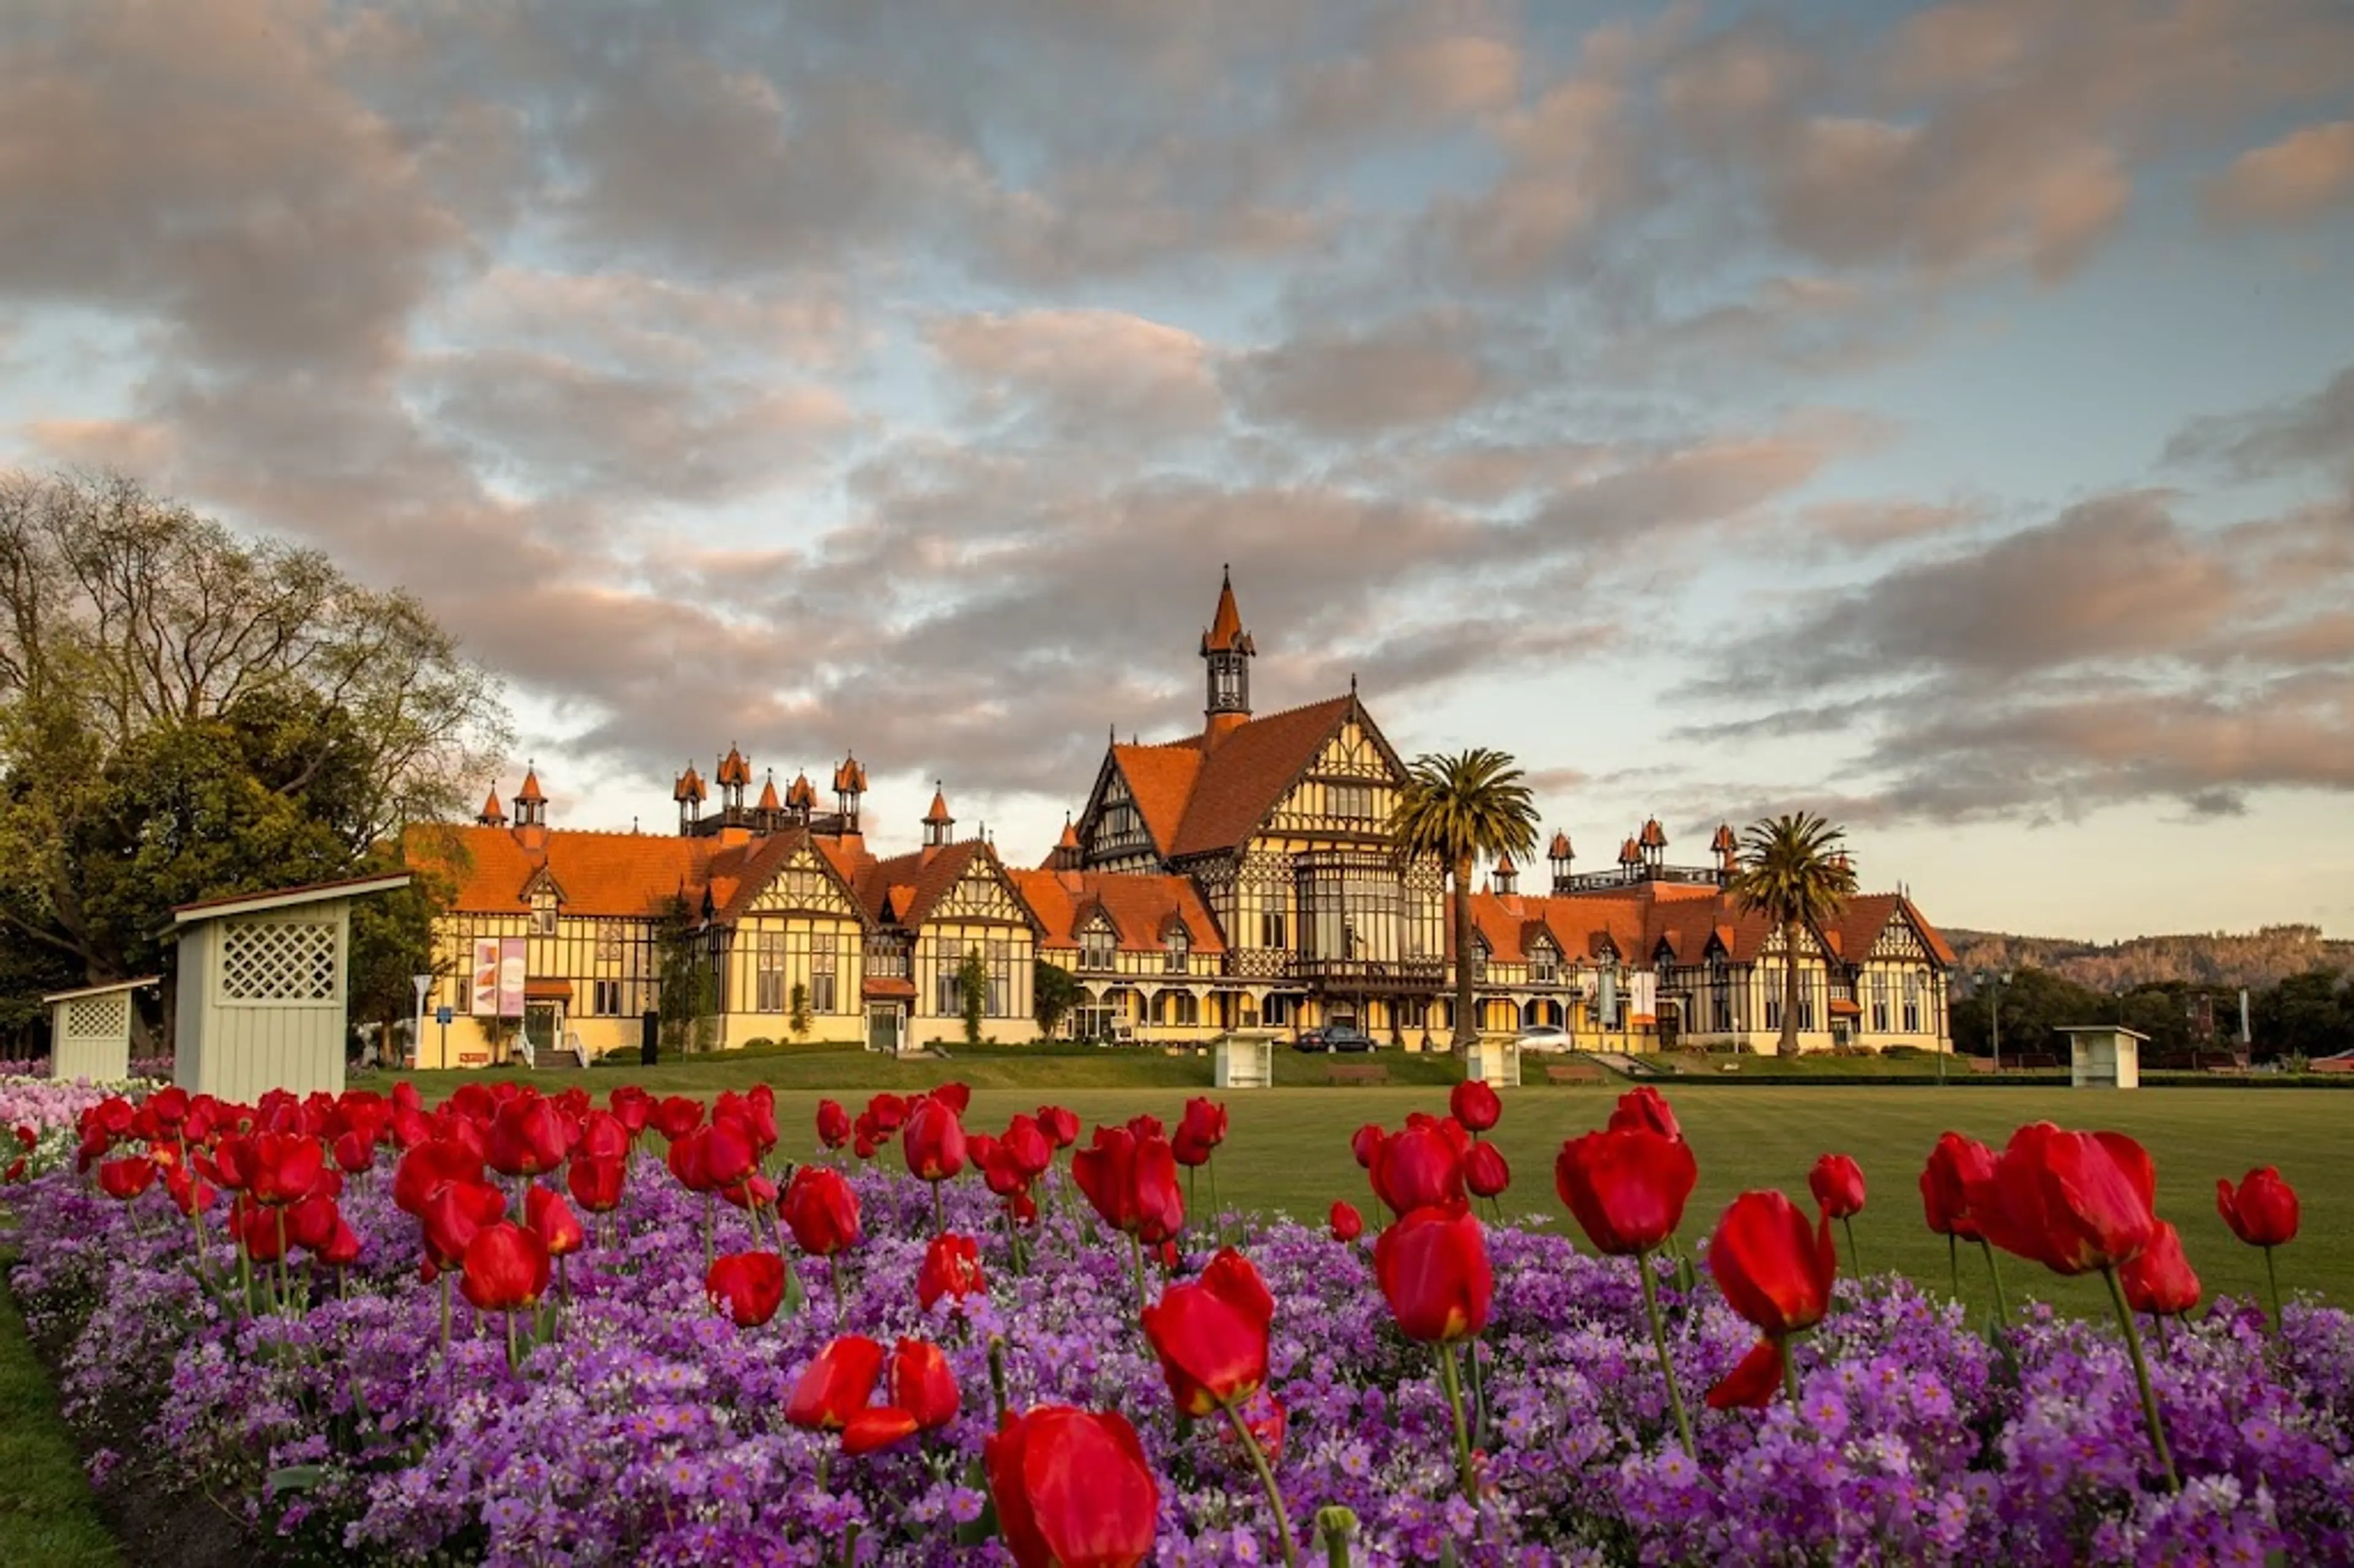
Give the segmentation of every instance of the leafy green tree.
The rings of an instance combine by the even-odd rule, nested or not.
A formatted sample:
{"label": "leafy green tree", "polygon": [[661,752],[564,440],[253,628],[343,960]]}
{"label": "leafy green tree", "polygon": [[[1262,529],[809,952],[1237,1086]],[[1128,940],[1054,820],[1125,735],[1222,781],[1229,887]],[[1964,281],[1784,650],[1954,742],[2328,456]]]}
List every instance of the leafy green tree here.
{"label": "leafy green tree", "polygon": [[2057,1054],[2062,1046],[2058,1030],[2063,1025],[2114,1021],[2115,1001],[2062,976],[2037,968],[2020,968],[2005,982],[1990,975],[1982,982],[1973,978],[1971,994],[1954,1004],[1951,1020],[1956,1049],[1974,1054],[1990,1054],[1994,1046],[1995,1015],[1999,1007],[2000,1049],[2006,1061],[2029,1054]]}
{"label": "leafy green tree", "polygon": [[174,903],[356,874],[407,823],[451,817],[507,739],[495,684],[407,594],[364,589],[318,553],[247,540],[123,479],[0,474],[0,933],[57,957],[94,984],[170,965],[154,938]]}
{"label": "leafy green tree", "polygon": [[806,1040],[812,1025],[809,991],[806,984],[797,981],[791,989],[789,1017],[790,1028],[797,1040]]}
{"label": "leafy green tree", "polygon": [[1831,922],[1858,886],[1851,863],[1840,847],[1845,834],[1819,815],[1798,812],[1757,821],[1744,832],[1739,866],[1730,887],[1740,908],[1766,916],[1779,927],[1784,952],[1784,993],[1777,1055],[1797,1055],[1800,991],[1798,939],[1802,926],[1820,929]]}
{"label": "leafy green tree", "polygon": [[990,990],[990,971],[982,952],[976,948],[968,948],[957,972],[963,1033],[966,1044],[980,1044],[982,1033],[982,1021]]}
{"label": "leafy green tree", "polygon": [[1034,960],[1034,1014],[1043,1037],[1052,1037],[1061,1022],[1071,1014],[1079,1001],[1079,986],[1076,978],[1070,971],[1042,958]]}
{"label": "leafy green tree", "polygon": [[659,941],[658,1011],[663,1048],[676,1054],[709,1047],[716,1022],[716,988],[704,923],[682,897],[673,896],[665,912]]}
{"label": "leafy green tree", "polygon": [[2288,978],[2251,999],[2251,1031],[2255,1053],[2269,1057],[2293,1054],[2309,1058],[2332,1054],[2354,1046],[2354,993],[2348,991],[2343,974],[2336,969],[2318,969]]}
{"label": "leafy green tree", "polygon": [[1407,782],[1399,793],[1386,826],[1400,871],[1414,863],[1436,859],[1447,871],[1449,882],[1455,958],[1454,1053],[1463,1055],[1478,1040],[1471,959],[1473,949],[1469,881],[1479,859],[1511,853],[1526,858],[1534,853],[1537,815],[1532,796],[1511,756],[1499,751],[1477,747],[1452,757],[1427,753],[1412,763]]}

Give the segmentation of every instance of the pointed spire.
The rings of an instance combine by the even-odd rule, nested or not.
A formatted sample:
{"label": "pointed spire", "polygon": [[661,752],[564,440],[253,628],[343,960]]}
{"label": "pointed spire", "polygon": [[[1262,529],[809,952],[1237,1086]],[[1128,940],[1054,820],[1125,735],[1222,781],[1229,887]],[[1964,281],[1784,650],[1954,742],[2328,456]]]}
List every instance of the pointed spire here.
{"label": "pointed spire", "polygon": [[775,812],[782,809],[774,780],[774,772],[771,768],[767,776],[762,793],[758,801],[758,809],[763,811]]}
{"label": "pointed spire", "polygon": [[1060,849],[1076,851],[1082,847],[1070,814],[1066,811],[1065,823],[1057,846]]}
{"label": "pointed spire", "polygon": [[786,804],[791,809],[804,810],[813,809],[815,802],[815,790],[805,771],[798,773],[792,784],[788,787],[785,797]]}
{"label": "pointed spire", "polygon": [[527,765],[526,777],[514,798],[517,805],[534,805],[546,803],[546,797],[536,778],[535,763]]}
{"label": "pointed spire", "polygon": [[489,826],[504,826],[507,820],[493,780],[490,788],[477,820],[480,824]]}
{"label": "pointed spire", "polygon": [[1548,848],[1548,857],[1556,860],[1568,860],[1575,857],[1571,839],[1564,831],[1556,831]]}
{"label": "pointed spire", "polygon": [[942,780],[936,779],[936,792],[928,810],[923,821],[927,823],[946,824],[953,821],[944,797],[944,784]]}
{"label": "pointed spire", "polygon": [[1211,625],[1203,635],[1200,652],[1205,655],[1214,651],[1256,653],[1250,636],[1244,629],[1231,583],[1230,567],[1222,567],[1222,586]]}

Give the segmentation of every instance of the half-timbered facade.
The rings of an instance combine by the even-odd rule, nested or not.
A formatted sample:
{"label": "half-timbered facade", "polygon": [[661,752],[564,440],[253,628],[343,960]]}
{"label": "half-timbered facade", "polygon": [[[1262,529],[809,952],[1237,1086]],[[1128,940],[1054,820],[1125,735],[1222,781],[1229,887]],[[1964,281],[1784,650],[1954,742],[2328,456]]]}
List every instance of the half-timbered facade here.
{"label": "half-timbered facade", "polygon": [[[478,937],[522,938],[526,949],[523,1033],[540,1048],[577,1042],[592,1054],[633,1045],[680,943],[710,971],[717,1041],[855,1038],[882,1048],[960,1039],[968,957],[981,960],[982,1033],[991,1041],[1033,1039],[1034,960],[1068,969],[1080,994],[1062,1033],[1172,1044],[1204,1042],[1231,1028],[1354,1024],[1384,1042],[1418,1049],[1451,1035],[1452,934],[1440,866],[1396,863],[1384,829],[1407,770],[1355,691],[1260,717],[1250,707],[1251,638],[1227,579],[1200,643],[1206,696],[1201,730],[1172,741],[1108,745],[1083,809],[1039,869],[1009,870],[982,838],[958,840],[943,789],[935,792],[917,851],[883,859],[868,852],[860,821],[866,771],[853,756],[833,769],[830,811],[807,776],[752,793],[753,767],[735,747],[715,760],[710,784],[692,765],[675,781],[676,836],[550,830],[536,774],[525,778],[511,823],[493,791],[474,824],[412,833],[411,863],[439,868],[456,890],[436,927],[437,1003],[454,1022],[424,1029],[421,1065],[463,1065],[501,1057],[508,1031],[475,1019],[469,956]],[[1523,895],[1509,859],[1472,900],[1478,1028],[1498,1035],[1551,1025],[1583,1048],[1647,1050],[1671,1044],[1771,1048],[1783,1004],[1782,933],[1728,895],[1737,852],[1730,827],[1717,830],[1707,867],[1669,864],[1667,832],[1654,819],[1619,844],[1613,869],[1578,874],[1567,835],[1553,836],[1549,891]],[[1948,948],[1917,908],[1899,894],[1854,897],[1829,928],[1799,931],[1801,1045],[1946,1048]]]}

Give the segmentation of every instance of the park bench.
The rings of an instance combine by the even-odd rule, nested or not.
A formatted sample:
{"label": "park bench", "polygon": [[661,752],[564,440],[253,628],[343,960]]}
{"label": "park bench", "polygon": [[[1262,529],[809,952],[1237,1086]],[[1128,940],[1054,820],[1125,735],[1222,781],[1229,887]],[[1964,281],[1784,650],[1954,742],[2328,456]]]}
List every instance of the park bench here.
{"label": "park bench", "polygon": [[1364,1085],[1387,1083],[1387,1071],[1384,1066],[1375,1064],[1333,1064],[1327,1067],[1327,1082],[1333,1085],[1351,1084]]}
{"label": "park bench", "polygon": [[1567,1064],[1546,1064],[1543,1069],[1546,1081],[1555,1084],[1604,1082],[1606,1075],[1600,1065],[1590,1063],[1571,1063]]}

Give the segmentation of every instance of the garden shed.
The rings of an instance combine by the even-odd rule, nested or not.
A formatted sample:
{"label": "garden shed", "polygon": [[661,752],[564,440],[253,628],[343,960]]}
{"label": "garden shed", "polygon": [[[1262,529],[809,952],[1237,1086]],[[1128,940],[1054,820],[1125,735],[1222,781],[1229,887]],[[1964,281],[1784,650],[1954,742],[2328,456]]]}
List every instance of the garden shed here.
{"label": "garden shed", "polygon": [[51,1010],[51,1077],[59,1083],[85,1079],[97,1084],[127,1078],[135,992],[157,986],[158,977],[149,977],[49,994],[41,999]]}
{"label": "garden shed", "polygon": [[175,1082],[186,1090],[248,1103],[273,1087],[302,1095],[318,1089],[339,1094],[345,1086],[350,910],[354,899],[406,886],[409,874],[402,873],[226,897],[175,909],[178,949]]}

